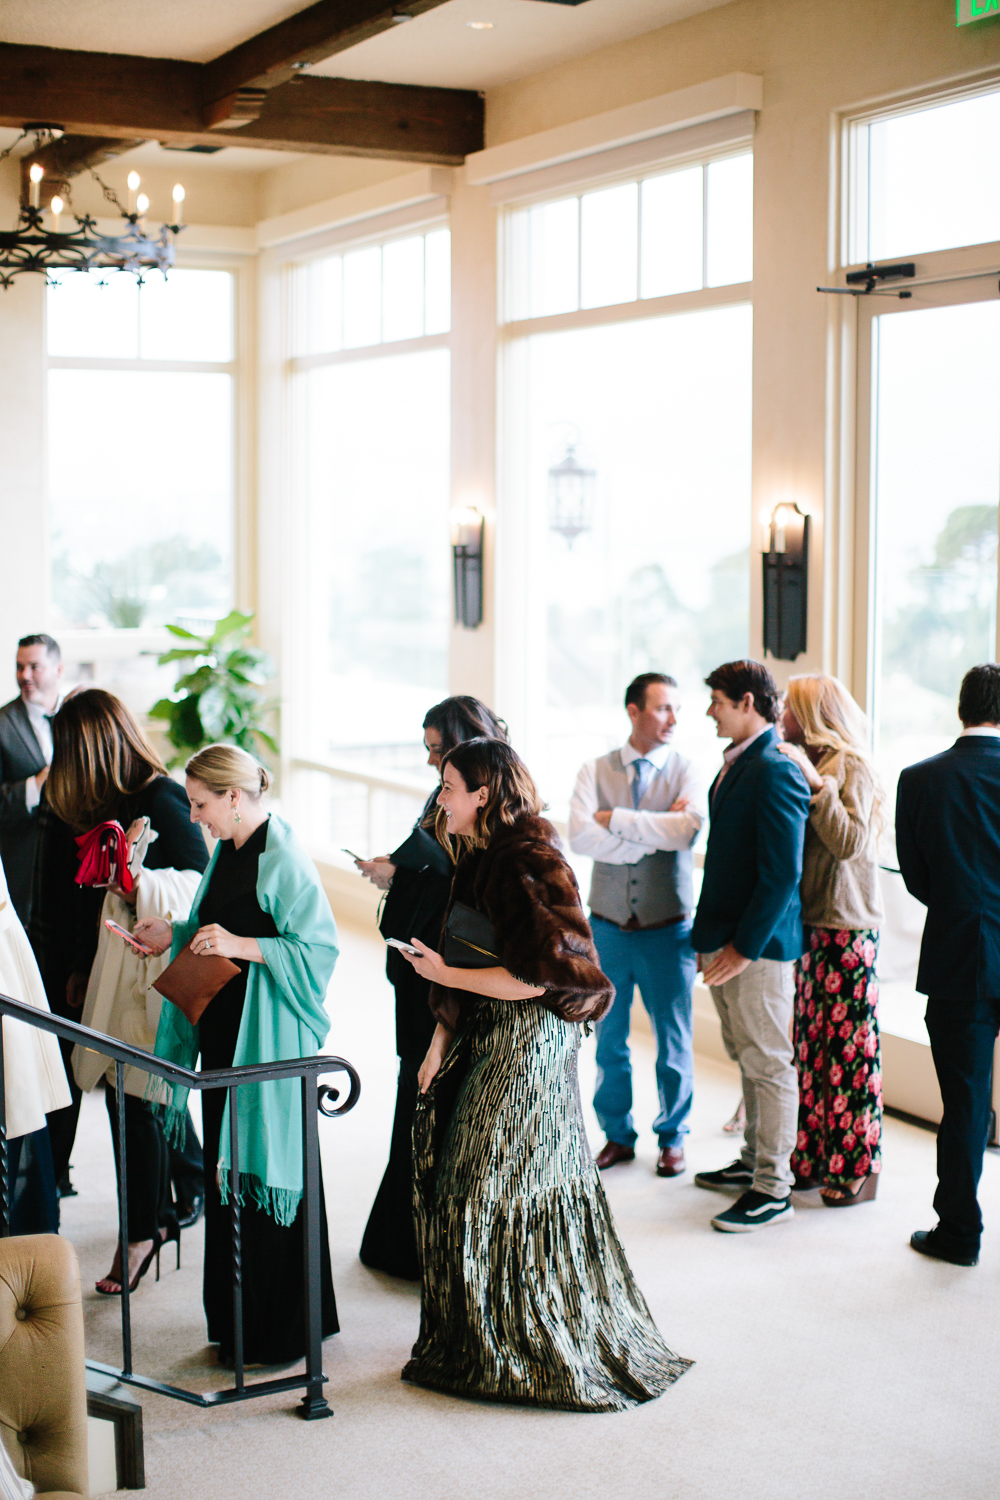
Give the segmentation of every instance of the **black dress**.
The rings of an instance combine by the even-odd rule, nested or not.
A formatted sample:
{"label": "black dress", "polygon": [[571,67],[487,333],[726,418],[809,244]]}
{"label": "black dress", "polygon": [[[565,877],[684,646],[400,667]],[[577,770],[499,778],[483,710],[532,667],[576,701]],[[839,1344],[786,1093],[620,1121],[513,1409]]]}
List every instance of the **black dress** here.
{"label": "black dress", "polygon": [[[401,1279],[419,1280],[421,1275],[414,1214],[413,1125],[418,1095],[418,1070],[431,1042],[436,1023],[429,1007],[430,985],[396,949],[387,949],[387,976],[395,991],[396,1047],[400,1062],[389,1160],[362,1239],[360,1258],[365,1265]],[[380,925],[382,933],[406,941],[413,937],[437,949],[451,886],[451,871],[442,874],[442,864],[423,863],[427,854],[413,854],[413,836],[390,857],[397,867],[387,896]],[[405,864],[409,858],[421,868]]]}
{"label": "black dress", "polygon": [[[244,1357],[248,1363],[279,1364],[298,1360],[305,1355],[304,1244],[302,1208],[291,1225],[283,1227],[245,1196],[241,1211],[243,1290]],[[223,1361],[233,1357],[232,1233],[230,1207],[222,1203],[216,1176],[226,1090],[202,1092],[204,1152],[206,1166],[204,1283],[203,1294],[210,1342],[219,1344]],[[232,841],[224,841],[199,911],[200,926],[216,923],[235,936],[261,938],[278,936],[273,919],[259,905],[256,893],[259,858],[266,845],[267,821],[238,850]],[[232,1067],[242,1018],[249,963],[240,960],[240,971],[210,1002],[199,1023],[201,1066],[204,1070]],[[331,1268],[325,1205],[321,1174],[320,1193],[322,1332],[324,1338],[339,1331]]]}

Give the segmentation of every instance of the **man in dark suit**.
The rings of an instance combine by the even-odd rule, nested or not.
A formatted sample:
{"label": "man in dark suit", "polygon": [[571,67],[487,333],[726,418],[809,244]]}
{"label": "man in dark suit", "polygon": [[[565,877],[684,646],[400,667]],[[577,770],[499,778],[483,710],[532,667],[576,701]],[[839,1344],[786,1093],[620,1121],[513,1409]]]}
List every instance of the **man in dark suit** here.
{"label": "man in dark suit", "polygon": [[926,1024],[944,1106],[937,1142],[938,1187],[932,1204],[940,1220],[932,1230],[914,1232],[909,1243],[920,1252],[964,1267],[977,1264],[983,1223],[976,1194],[988,1135],[993,1050],[1000,1025],[1000,665],[992,663],[972,668],[963,679],[957,711],[964,728],[952,748],[903,770],[898,783],[896,837],[899,865],[908,891],[927,907],[916,987],[927,996]]}
{"label": "man in dark suit", "polygon": [[746,1233],[792,1217],[790,1155],[797,1137],[798,1087],[790,1035],[794,997],[794,964],[803,947],[799,886],[810,792],[800,771],[778,748],[779,692],[769,672],[759,662],[743,660],[722,665],[705,679],[713,694],[708,714],[715,720],[719,737],[732,741],[709,795],[710,825],[702,890],[690,939],[719,1014],[726,1051],[740,1066],[747,1121],[742,1156],[725,1169],[695,1174],[697,1186],[742,1194],[732,1207],[712,1218],[713,1227],[723,1232]]}
{"label": "man in dark suit", "polygon": [[0,709],[0,851],[13,905],[23,924],[27,925],[30,913],[31,875],[37,832],[37,810],[52,754],[52,738],[48,718],[58,707],[62,666],[60,647],[50,635],[37,634],[24,637],[18,644],[16,673],[19,696]]}

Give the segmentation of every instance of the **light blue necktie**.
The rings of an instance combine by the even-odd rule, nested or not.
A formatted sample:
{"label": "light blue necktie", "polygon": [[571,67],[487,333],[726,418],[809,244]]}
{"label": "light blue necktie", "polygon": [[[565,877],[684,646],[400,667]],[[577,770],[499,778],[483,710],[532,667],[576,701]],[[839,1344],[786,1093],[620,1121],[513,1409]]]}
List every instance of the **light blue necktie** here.
{"label": "light blue necktie", "polygon": [[633,763],[635,767],[635,774],[632,781],[631,789],[633,808],[638,809],[654,772],[655,768],[652,762],[644,757],[640,757]]}

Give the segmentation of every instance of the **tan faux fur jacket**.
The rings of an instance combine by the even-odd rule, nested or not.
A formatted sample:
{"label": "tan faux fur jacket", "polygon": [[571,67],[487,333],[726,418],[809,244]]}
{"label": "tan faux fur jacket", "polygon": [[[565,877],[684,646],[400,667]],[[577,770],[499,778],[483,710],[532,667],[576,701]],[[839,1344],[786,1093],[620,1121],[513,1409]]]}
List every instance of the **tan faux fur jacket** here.
{"label": "tan faux fur jacket", "polygon": [[[545,987],[547,993],[538,1001],[568,1022],[594,1021],[605,1014],[614,999],[614,988],[601,970],[573,872],[561,852],[556,831],[546,819],[526,814],[510,826],[500,825],[487,847],[463,856],[455,873],[449,907],[457,900],[486,914],[493,926],[501,965],[526,984]],[[460,1020],[461,1006],[471,998],[465,991],[432,986],[430,1004],[436,1018],[455,1030]]]}

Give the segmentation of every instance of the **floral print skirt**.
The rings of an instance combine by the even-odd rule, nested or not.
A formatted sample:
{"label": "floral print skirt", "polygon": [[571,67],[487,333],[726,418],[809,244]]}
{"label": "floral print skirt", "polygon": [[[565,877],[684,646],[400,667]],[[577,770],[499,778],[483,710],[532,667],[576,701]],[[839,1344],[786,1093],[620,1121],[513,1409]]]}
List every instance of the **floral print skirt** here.
{"label": "floral print skirt", "polygon": [[790,1164],[797,1177],[814,1179],[824,1186],[843,1189],[858,1179],[881,1170],[882,1084],[878,1020],[878,986],[875,969],[878,946],[878,930],[842,930],[806,927],[807,950],[795,966],[796,984],[794,1043],[800,1097],[797,1140]]}

